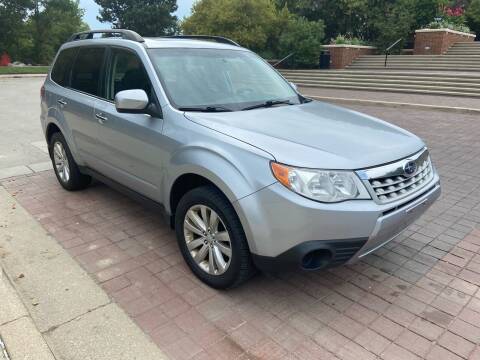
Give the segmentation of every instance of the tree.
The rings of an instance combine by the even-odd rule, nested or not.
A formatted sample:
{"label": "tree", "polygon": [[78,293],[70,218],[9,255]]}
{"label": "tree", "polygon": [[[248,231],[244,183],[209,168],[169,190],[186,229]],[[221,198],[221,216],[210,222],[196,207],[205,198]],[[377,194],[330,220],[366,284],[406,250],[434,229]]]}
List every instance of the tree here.
{"label": "tree", "polygon": [[182,30],[186,34],[221,35],[232,39],[238,42],[242,45],[257,51],[261,51],[265,50],[267,42],[277,30],[277,11],[272,1],[268,0],[203,0],[195,3],[192,9],[192,15],[184,20],[181,25]]}
{"label": "tree", "polygon": [[309,21],[303,17],[292,16],[279,39],[279,53],[286,55],[294,52],[293,63],[293,67],[313,67],[318,65],[320,52],[324,34],[324,25],[322,21]]}
{"label": "tree", "polygon": [[177,17],[172,14],[177,10],[177,0],[95,0],[96,3],[101,6],[100,15],[98,18],[101,22],[108,22],[112,23],[114,28],[126,28],[137,32],[144,36],[154,36],[171,35],[176,33],[178,27],[177,22]]}
{"label": "tree", "polygon": [[327,39],[335,38],[339,34],[362,38],[366,23],[366,18],[370,15],[372,11],[369,7],[368,0],[338,0],[334,1],[328,0],[276,0],[279,6],[287,6],[290,11],[301,16],[306,18],[311,21],[317,21],[322,20],[325,25],[325,34]]}
{"label": "tree", "polygon": [[48,64],[52,59],[61,44],[66,41],[72,33],[89,28],[82,20],[84,10],[79,8],[78,0],[2,0],[0,4],[0,52],[7,51],[14,60],[39,64]]}
{"label": "tree", "polygon": [[480,0],[472,0],[466,12],[466,17],[467,23],[471,30],[477,34],[477,40],[480,35]]}
{"label": "tree", "polygon": [[0,53],[7,51],[14,59],[18,57],[22,51],[21,40],[25,32],[25,21],[28,15],[28,11],[32,8],[32,0],[2,0],[0,3]]}
{"label": "tree", "polygon": [[30,57],[33,62],[39,64],[46,64],[51,61],[59,47],[74,33],[80,31],[87,30],[88,26],[82,20],[84,10],[79,8],[79,4],[78,0],[44,0],[40,1],[35,1],[35,5],[33,14],[27,23],[27,28],[32,37],[32,41],[30,53]]}

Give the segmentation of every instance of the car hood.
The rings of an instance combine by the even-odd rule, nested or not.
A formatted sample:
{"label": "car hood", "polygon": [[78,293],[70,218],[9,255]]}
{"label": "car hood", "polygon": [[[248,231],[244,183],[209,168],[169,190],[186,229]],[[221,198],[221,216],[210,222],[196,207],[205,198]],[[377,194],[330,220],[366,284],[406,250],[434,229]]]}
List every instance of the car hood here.
{"label": "car hood", "polygon": [[406,157],[420,150],[425,145],[419,138],[407,131],[386,122],[364,114],[322,102],[313,101],[302,105],[282,106],[245,111],[214,113],[185,112],[187,118],[197,123],[250,144],[271,154],[278,162],[301,167],[333,169],[359,169],[383,164]]}

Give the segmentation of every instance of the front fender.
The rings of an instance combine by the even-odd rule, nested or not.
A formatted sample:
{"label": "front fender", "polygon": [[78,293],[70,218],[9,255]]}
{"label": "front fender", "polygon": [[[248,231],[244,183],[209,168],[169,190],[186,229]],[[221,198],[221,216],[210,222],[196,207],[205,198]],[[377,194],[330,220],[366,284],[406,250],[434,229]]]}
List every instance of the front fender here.
{"label": "front fender", "polygon": [[[166,183],[164,199],[169,199],[171,190],[176,180],[181,176],[185,174],[193,174],[201,176],[207,179],[216,185],[226,196],[232,203],[261,189],[275,182],[269,168],[269,159],[252,152],[238,150],[234,153],[230,152],[223,148],[210,145],[208,147],[199,144],[183,148],[172,156],[170,163],[167,167],[169,170],[168,179]],[[169,202],[165,201],[169,213],[171,211]]]}

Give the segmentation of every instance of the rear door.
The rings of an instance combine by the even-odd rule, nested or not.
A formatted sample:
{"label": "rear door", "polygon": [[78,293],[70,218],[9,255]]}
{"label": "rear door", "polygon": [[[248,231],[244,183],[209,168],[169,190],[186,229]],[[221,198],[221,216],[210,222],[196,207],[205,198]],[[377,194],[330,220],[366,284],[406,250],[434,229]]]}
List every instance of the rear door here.
{"label": "rear door", "polygon": [[[71,70],[77,54],[78,48],[76,47],[63,49],[57,57],[53,66],[50,76],[50,80],[45,81],[46,99],[48,110],[50,113],[53,109],[57,110],[55,116],[60,125],[65,133],[66,141],[72,142],[71,133],[69,132],[68,123],[65,117],[65,106],[67,103],[67,99],[69,99],[73,92],[69,89],[71,74]],[[74,141],[70,147],[73,148],[75,155],[76,153],[76,144]]]}
{"label": "rear door", "polygon": [[100,146],[101,162],[99,171],[108,177],[154,200],[158,200],[159,193],[158,188],[161,175],[162,160],[164,156],[162,131],[163,127],[163,119],[144,114],[136,114],[118,113],[115,107],[114,100],[116,93],[125,90],[140,89],[145,91],[153,103],[157,101],[148,75],[141,60],[135,52],[126,48],[112,47],[109,55],[105,93],[106,99],[97,101],[95,107],[95,114],[100,125],[98,136]]}
{"label": "rear door", "polygon": [[98,162],[99,146],[97,138],[99,127],[94,115],[94,108],[96,99],[101,96],[103,89],[104,66],[106,51],[106,47],[102,46],[83,46],[78,48],[78,52],[72,68],[69,84],[69,91],[65,92],[64,96],[57,100],[76,144],[77,150],[85,165],[94,168]]}

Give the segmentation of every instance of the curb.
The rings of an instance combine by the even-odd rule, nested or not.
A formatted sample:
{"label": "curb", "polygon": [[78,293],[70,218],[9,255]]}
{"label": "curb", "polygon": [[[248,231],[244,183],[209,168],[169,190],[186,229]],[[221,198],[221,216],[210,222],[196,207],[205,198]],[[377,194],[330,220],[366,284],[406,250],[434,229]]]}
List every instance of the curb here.
{"label": "curb", "polygon": [[397,108],[407,108],[424,110],[428,110],[450,112],[462,114],[471,114],[476,115],[480,114],[480,108],[453,107],[436,105],[409,103],[396,102],[376,100],[355,99],[334,97],[318,96],[304,94],[305,96],[313,99],[322,101],[338,103],[343,104],[352,104],[369,105],[390,107]]}

